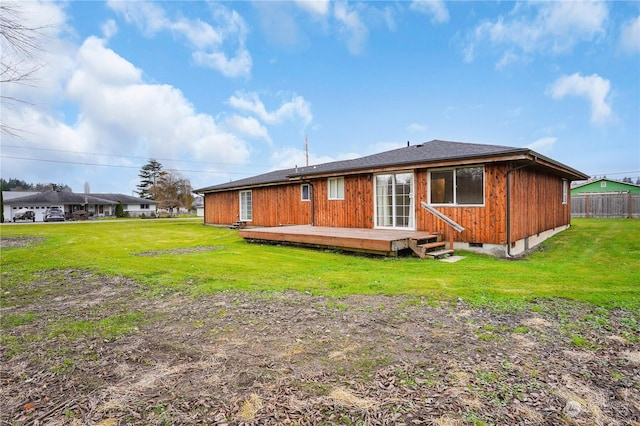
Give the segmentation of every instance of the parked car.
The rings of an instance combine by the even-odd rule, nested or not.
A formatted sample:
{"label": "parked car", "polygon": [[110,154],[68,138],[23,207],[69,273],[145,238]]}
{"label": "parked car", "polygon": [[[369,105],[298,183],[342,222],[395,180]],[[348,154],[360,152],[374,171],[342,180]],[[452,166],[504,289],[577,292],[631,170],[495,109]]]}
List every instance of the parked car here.
{"label": "parked car", "polygon": [[18,220],[29,220],[33,222],[35,222],[35,212],[31,210],[23,209],[19,209],[14,215],[12,220],[15,222]]}
{"label": "parked car", "polygon": [[65,221],[65,216],[63,211],[59,208],[54,207],[49,209],[45,212],[44,218],[44,222]]}

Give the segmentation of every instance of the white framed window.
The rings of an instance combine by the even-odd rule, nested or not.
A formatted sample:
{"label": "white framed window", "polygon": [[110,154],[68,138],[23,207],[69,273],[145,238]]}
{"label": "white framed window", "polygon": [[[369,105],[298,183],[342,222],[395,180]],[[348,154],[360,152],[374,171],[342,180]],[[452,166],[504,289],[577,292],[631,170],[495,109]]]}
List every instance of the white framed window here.
{"label": "white framed window", "polygon": [[484,206],[484,166],[477,167],[465,167],[450,169],[434,170],[429,173],[429,188],[428,192],[430,204],[449,205],[471,205]]}
{"label": "white framed window", "polygon": [[302,184],[301,187],[301,200],[304,201],[309,201],[310,199],[310,184]]}
{"label": "white framed window", "polygon": [[328,200],[344,200],[344,177],[339,177],[337,178],[328,178]]}
{"label": "white framed window", "polygon": [[601,181],[600,186],[603,188],[605,188],[607,184],[606,181]]}
{"label": "white framed window", "polygon": [[252,191],[250,190],[239,191],[240,205],[240,221],[252,221]]}
{"label": "white framed window", "polygon": [[566,179],[562,179],[562,204],[567,204],[568,202],[568,180]]}

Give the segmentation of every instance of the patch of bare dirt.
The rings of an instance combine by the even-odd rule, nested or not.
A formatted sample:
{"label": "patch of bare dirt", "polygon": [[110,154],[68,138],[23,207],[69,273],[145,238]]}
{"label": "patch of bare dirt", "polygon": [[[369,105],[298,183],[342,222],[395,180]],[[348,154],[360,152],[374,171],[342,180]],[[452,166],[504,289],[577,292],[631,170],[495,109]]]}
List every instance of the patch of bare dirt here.
{"label": "patch of bare dirt", "polygon": [[160,250],[155,250],[136,253],[135,256],[142,256],[151,257],[165,255],[179,255],[201,253],[220,249],[223,247],[215,246],[200,246],[198,247],[192,247],[172,249]]}
{"label": "patch of bare dirt", "polygon": [[0,248],[3,249],[26,248],[34,246],[40,244],[44,238],[32,237],[26,237],[22,236],[8,237],[4,236],[0,238]]}
{"label": "patch of bare dirt", "polygon": [[[611,311],[606,327],[594,327],[592,307],[564,302],[541,302],[542,310],[508,312],[474,308],[462,303],[433,303],[410,297],[357,296],[335,299],[295,292],[268,294],[225,292],[195,298],[175,293],[150,295],[131,280],[93,275],[83,271],[53,271],[36,278],[35,283],[3,289],[0,389],[0,413],[2,424],[63,424],[120,425],[197,424],[227,425],[272,424],[463,425],[467,424],[534,425],[640,425],[640,337],[637,312]],[[138,314],[136,326],[116,335],[107,334],[107,325],[132,313]],[[88,322],[96,328],[75,330]],[[572,338],[582,335],[587,343]]]}

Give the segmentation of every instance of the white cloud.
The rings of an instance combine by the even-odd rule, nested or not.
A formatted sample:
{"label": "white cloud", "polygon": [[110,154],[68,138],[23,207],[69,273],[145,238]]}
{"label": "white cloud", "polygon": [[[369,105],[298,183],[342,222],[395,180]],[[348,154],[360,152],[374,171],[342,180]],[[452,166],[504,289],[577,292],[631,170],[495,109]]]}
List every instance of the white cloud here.
{"label": "white cloud", "polygon": [[248,137],[262,139],[271,144],[272,142],[267,129],[256,119],[253,117],[245,117],[234,114],[225,121],[227,127],[234,132]]}
{"label": "white cloud", "polygon": [[[310,35],[315,32],[326,35],[336,36],[340,41],[345,43],[349,52],[354,55],[362,54],[365,50],[371,28],[385,27],[393,32],[396,28],[395,15],[399,7],[386,3],[381,6],[376,2],[341,2],[297,0],[293,2],[254,2],[253,7],[257,9],[261,28],[269,43],[288,49],[306,49],[311,46],[313,37]],[[297,9],[306,10],[309,19],[302,18]]]}
{"label": "white cloud", "polygon": [[[26,76],[20,83],[2,83],[2,91],[3,100],[0,104],[2,111],[3,121],[5,121],[4,110],[13,104],[9,99],[17,99],[21,101],[44,107],[56,96],[62,92],[64,80],[68,77],[73,67],[72,55],[74,47],[69,43],[62,40],[60,36],[70,31],[67,25],[63,6],[50,2],[28,1],[30,2],[4,2],[3,6],[11,8],[13,13],[3,11],[8,19],[14,19],[26,27],[40,29],[30,34],[33,38],[32,42],[36,48],[27,56],[17,49],[4,37],[0,37],[1,44],[0,48],[3,65],[9,63],[13,76]],[[4,73],[2,80],[6,79],[9,75]]]}
{"label": "white cloud", "polygon": [[78,53],[78,68],[69,82],[68,89],[69,98],[80,105],[82,110],[77,131],[89,133],[94,143],[102,149],[129,152],[136,148],[142,151],[153,152],[156,156],[183,157],[202,159],[214,158],[231,163],[242,163],[246,158],[248,151],[243,141],[218,127],[211,116],[197,113],[191,104],[178,89],[167,85],[148,84],[142,81],[141,72],[131,64],[111,50],[105,47],[103,41],[92,37],[85,41]]}
{"label": "white cloud", "polygon": [[137,26],[146,36],[150,37],[154,35],[165,28],[171,26],[165,15],[164,9],[153,3],[140,1],[140,2],[107,1],[107,6],[124,17],[126,22]]}
{"label": "white cloud", "polygon": [[[71,79],[67,88],[68,92],[75,92],[74,87],[79,80],[84,80],[89,77],[102,85],[124,85],[138,82],[142,76],[142,71],[138,69],[132,64],[121,57],[113,51],[104,47],[104,41],[96,37],[90,37],[85,40],[83,45],[78,52],[78,59],[80,67],[74,74]],[[81,81],[79,91],[86,89],[86,81]]]}
{"label": "white cloud", "polygon": [[408,125],[407,128],[408,131],[414,133],[420,133],[426,131],[427,127],[427,126],[422,124],[416,123],[415,122]]}
{"label": "white cloud", "polygon": [[167,31],[184,37],[193,49],[192,56],[197,64],[217,70],[227,77],[234,77],[249,76],[252,65],[251,55],[246,47],[246,40],[248,32],[248,27],[242,17],[236,12],[223,6],[213,6],[212,17],[214,25],[199,19],[188,19],[184,17],[179,17],[173,20],[166,16],[165,10],[156,3],[117,1],[111,1],[107,4],[115,11],[124,17],[125,21],[135,25],[148,37],[152,37],[162,31]]}
{"label": "white cloud", "polygon": [[329,9],[329,4],[330,4],[329,0],[295,0],[295,3],[301,8],[315,15],[324,16],[328,15]]}
{"label": "white cloud", "polygon": [[574,96],[586,98],[591,103],[591,122],[597,124],[603,124],[611,118],[612,114],[612,110],[607,99],[610,91],[610,82],[596,74],[585,76],[576,73],[571,75],[564,75],[557,79],[546,92],[555,99],[562,99],[567,96]]}
{"label": "white cloud", "polygon": [[500,70],[503,69],[509,65],[516,62],[520,61],[520,56],[515,53],[511,51],[506,51],[502,56],[495,65],[496,69]]}
{"label": "white cloud", "polygon": [[579,42],[592,42],[605,33],[605,25],[608,18],[608,7],[605,2],[562,1],[558,2],[541,2],[517,3],[509,15],[499,17],[494,21],[486,21],[477,26],[469,37],[469,41],[463,48],[465,60],[470,63],[478,53],[480,46],[485,43],[504,51],[496,67],[503,67],[517,61],[524,60],[533,53],[549,53],[559,54],[569,51]]}
{"label": "white cloud", "polygon": [[104,38],[109,39],[118,33],[118,29],[116,22],[112,19],[109,19],[101,26],[101,30],[104,37]]}
{"label": "white cloud", "polygon": [[208,53],[201,51],[194,52],[193,57],[196,63],[220,71],[225,77],[232,77],[247,76],[252,66],[252,60],[249,52],[245,50],[242,50],[237,53],[235,57],[229,58],[222,52],[216,52]]}
{"label": "white cloud", "polygon": [[623,49],[628,52],[633,53],[640,52],[640,15],[634,19],[632,19],[623,24],[621,31],[621,45]]}
{"label": "white cloud", "polygon": [[448,10],[446,6],[443,1],[439,0],[413,0],[410,6],[410,9],[426,14],[431,16],[432,23],[443,23],[448,22],[450,18]]}
{"label": "white cloud", "polygon": [[301,96],[293,95],[290,101],[284,102],[279,108],[274,111],[268,111],[263,103],[257,93],[238,92],[230,98],[228,102],[233,108],[254,113],[259,119],[268,124],[273,125],[280,124],[285,121],[292,120],[296,118],[300,119],[305,127],[310,124],[313,118],[310,108],[310,104]]}
{"label": "white cloud", "polygon": [[[300,19],[299,14],[295,13],[295,8],[290,5],[297,3],[281,2],[262,1],[252,3],[253,7],[256,8],[261,30],[269,43],[278,46],[285,47],[289,50],[297,48],[309,46],[309,39],[305,31],[305,22]],[[312,14],[312,17],[323,18],[317,15]]]}
{"label": "white cloud", "polygon": [[531,143],[525,147],[533,150],[542,154],[547,154],[551,152],[557,140],[557,137],[543,137]]}
{"label": "white cloud", "polygon": [[359,12],[345,3],[337,3],[334,7],[334,16],[341,26],[339,30],[347,38],[347,46],[350,53],[355,54],[360,54],[364,50],[364,46],[368,37],[368,30],[361,18]]}

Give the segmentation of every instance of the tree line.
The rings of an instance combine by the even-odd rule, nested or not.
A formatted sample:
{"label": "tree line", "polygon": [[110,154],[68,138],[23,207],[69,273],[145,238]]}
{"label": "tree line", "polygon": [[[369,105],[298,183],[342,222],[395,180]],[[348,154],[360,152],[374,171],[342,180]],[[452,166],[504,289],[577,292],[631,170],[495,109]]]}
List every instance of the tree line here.
{"label": "tree line", "polygon": [[0,186],[2,191],[14,191],[37,192],[43,192],[53,190],[68,192],[72,192],[72,188],[63,183],[54,184],[50,183],[29,183],[23,180],[12,178],[5,180],[4,178],[0,178]]}

